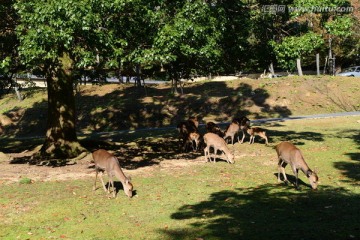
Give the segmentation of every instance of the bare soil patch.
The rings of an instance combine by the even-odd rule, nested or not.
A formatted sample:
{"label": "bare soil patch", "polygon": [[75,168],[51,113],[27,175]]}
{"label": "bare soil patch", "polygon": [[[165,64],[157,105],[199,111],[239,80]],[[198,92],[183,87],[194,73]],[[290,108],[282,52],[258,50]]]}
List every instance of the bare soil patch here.
{"label": "bare soil patch", "polygon": [[[7,184],[19,182],[23,178],[27,178],[37,182],[40,181],[44,182],[49,181],[60,181],[80,179],[91,178],[95,177],[94,163],[93,165],[91,156],[90,154],[75,164],[58,167],[32,165],[27,163],[14,163],[10,160],[0,161],[0,184]],[[205,164],[203,157],[200,156],[194,159],[179,158],[173,159],[163,159],[156,164],[134,169],[123,169],[126,175],[135,176],[139,175],[144,176],[152,176],[156,170],[156,172],[161,171],[174,173],[184,168],[195,165]],[[15,157],[19,159],[26,158],[29,153],[17,153],[15,154],[9,154],[10,158]],[[135,157],[134,161],[136,161]]]}

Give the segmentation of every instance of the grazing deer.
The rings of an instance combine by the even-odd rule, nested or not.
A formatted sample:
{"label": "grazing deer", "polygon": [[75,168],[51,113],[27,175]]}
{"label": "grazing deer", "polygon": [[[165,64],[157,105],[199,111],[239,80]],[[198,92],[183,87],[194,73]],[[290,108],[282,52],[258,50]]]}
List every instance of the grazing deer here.
{"label": "grazing deer", "polygon": [[191,132],[193,133],[189,133],[184,139],[183,148],[184,151],[187,151],[189,147],[190,145],[193,151],[198,150],[198,149],[200,145],[201,136],[200,134],[196,132]]}
{"label": "grazing deer", "polygon": [[204,144],[205,142],[206,146],[204,149],[205,160],[206,162],[211,161],[210,152],[210,147],[214,147],[214,155],[213,162],[217,161],[216,160],[216,155],[218,150],[219,150],[223,151],[226,157],[227,162],[230,163],[234,163],[234,156],[230,151],[224,139],[218,136],[217,134],[213,133],[206,133],[203,138],[204,138]]}
{"label": "grazing deer", "polygon": [[126,177],[121,168],[118,159],[113,155],[103,149],[100,149],[92,153],[95,164],[96,175],[93,189],[95,192],[96,186],[97,176],[99,172],[107,172],[109,178],[109,182],[108,189],[106,189],[105,184],[103,180],[103,176],[101,174],[100,178],[105,192],[110,193],[110,186],[112,186],[113,194],[114,199],[116,195],[116,190],[114,184],[113,177],[115,176],[121,181],[125,193],[128,197],[132,197],[133,186],[130,181],[130,179]]}
{"label": "grazing deer", "polygon": [[220,137],[224,137],[224,133],[218,125],[213,122],[207,122],[206,124],[206,128],[207,132],[211,132],[216,134],[220,136]]}
{"label": "grazing deer", "polygon": [[[238,124],[233,122],[227,127],[227,129],[225,131],[224,137],[222,137],[226,140],[229,136],[231,139],[231,143],[234,144],[234,139],[235,135],[239,132],[240,128]],[[239,137],[237,134],[237,136],[239,142]]]}
{"label": "grazing deer", "polygon": [[299,169],[306,175],[310,182],[312,189],[317,189],[318,183],[318,177],[315,171],[313,171],[309,168],[302,155],[299,149],[295,147],[292,143],[288,142],[282,142],[275,147],[279,159],[278,166],[278,182],[280,182],[280,171],[283,174],[285,182],[288,182],[285,172],[285,168],[288,163],[291,167],[295,175],[296,179],[295,187],[298,189],[298,171]]}
{"label": "grazing deer", "polygon": [[268,139],[266,135],[266,130],[258,127],[254,127],[250,128],[250,126],[247,130],[247,132],[250,136],[250,139],[249,144],[253,144],[254,142],[255,136],[257,135],[264,139],[265,139],[265,144],[268,145]]}
{"label": "grazing deer", "polygon": [[[247,118],[243,116],[239,118],[234,118],[232,122],[238,124],[240,129],[242,130],[242,139],[240,143],[242,144],[245,138],[245,133],[244,131],[248,128],[250,127],[250,120]],[[238,138],[239,140],[239,137]]]}
{"label": "grazing deer", "polygon": [[186,151],[189,144],[191,141],[192,146],[193,144],[192,142],[195,141],[197,146],[199,137],[198,135],[192,133],[198,133],[198,124],[199,124],[196,118],[195,117],[191,117],[186,121],[181,122],[177,125],[177,129],[179,133],[179,136],[180,148],[182,151]]}

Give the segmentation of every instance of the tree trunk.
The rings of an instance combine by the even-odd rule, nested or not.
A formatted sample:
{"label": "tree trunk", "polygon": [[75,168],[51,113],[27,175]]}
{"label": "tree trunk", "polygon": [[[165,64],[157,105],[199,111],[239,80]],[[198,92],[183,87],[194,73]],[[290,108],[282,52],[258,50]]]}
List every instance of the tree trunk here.
{"label": "tree trunk", "polygon": [[141,68],[140,64],[137,64],[136,67],[136,81],[135,85],[138,87],[141,87]]}
{"label": "tree trunk", "polygon": [[48,159],[60,159],[64,160],[75,157],[85,150],[79,143],[77,138],[75,125],[76,121],[75,108],[75,100],[73,90],[73,79],[71,75],[67,75],[63,70],[58,70],[55,78],[50,76],[47,77],[48,95],[48,119],[46,136],[45,141],[40,151],[41,157]]}
{"label": "tree trunk", "polygon": [[296,62],[297,64],[298,74],[299,76],[303,76],[302,67],[301,66],[301,62],[300,58],[297,58]]}

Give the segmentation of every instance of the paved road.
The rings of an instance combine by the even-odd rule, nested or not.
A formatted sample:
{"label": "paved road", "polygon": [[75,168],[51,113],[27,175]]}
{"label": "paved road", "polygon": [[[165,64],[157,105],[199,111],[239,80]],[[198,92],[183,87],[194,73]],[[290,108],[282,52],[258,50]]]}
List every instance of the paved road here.
{"label": "paved road", "polygon": [[352,112],[342,112],[338,113],[320,114],[312,115],[296,116],[292,117],[276,118],[260,119],[250,121],[252,122],[263,123],[267,122],[280,121],[294,120],[305,119],[311,119],[330,118],[336,117],[353,116],[360,116],[360,111],[356,111]]}

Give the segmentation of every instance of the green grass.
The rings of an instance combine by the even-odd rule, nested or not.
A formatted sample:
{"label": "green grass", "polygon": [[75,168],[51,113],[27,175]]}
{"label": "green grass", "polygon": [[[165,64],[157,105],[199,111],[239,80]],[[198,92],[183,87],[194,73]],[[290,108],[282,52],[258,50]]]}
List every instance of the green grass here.
{"label": "green grass", "polygon": [[[171,167],[165,167],[164,163],[175,163],[187,161],[168,158],[159,165],[147,170],[147,174],[129,171],[132,176],[136,194],[132,199],[128,199],[120,188],[117,199],[108,199],[103,190],[92,191],[93,178],[67,181],[34,182],[30,184],[2,184],[0,191],[0,239],[7,239],[247,239],[360,239],[360,210],[359,165],[360,155],[359,116],[310,120],[299,120],[271,123],[261,126],[268,129],[271,145],[267,148],[259,138],[253,145],[237,143],[229,148],[236,153],[236,162],[233,166],[224,162],[195,164],[192,160],[186,165],[175,165]],[[292,185],[278,184],[276,179],[277,161],[273,146],[283,140],[291,140],[301,149],[309,166],[318,170],[320,179],[319,191],[312,191],[304,174],[300,173],[301,190],[296,190]],[[165,136],[163,132],[153,132],[136,135],[129,140],[123,137],[122,142],[152,141],[156,142]],[[156,159],[161,159],[169,153],[159,151],[155,153],[148,153]],[[289,181],[293,180],[291,170],[287,166],[286,171],[289,176]],[[199,152],[195,157],[199,162],[204,161]]]}

